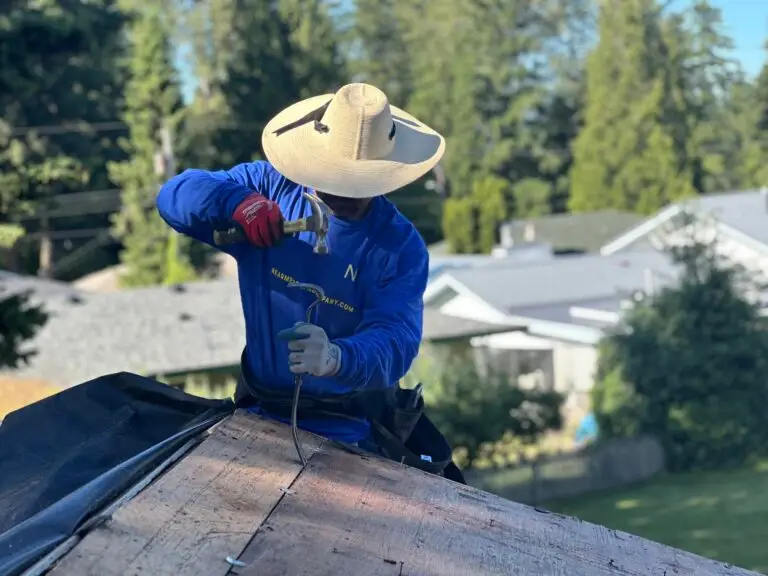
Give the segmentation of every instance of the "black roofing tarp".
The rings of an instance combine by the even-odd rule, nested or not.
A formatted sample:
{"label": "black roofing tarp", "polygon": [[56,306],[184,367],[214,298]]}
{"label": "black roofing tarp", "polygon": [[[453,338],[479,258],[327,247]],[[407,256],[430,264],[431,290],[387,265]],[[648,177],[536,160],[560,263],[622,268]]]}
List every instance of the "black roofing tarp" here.
{"label": "black roofing tarp", "polygon": [[230,400],[208,400],[186,394],[176,389],[144,377],[124,372],[101,377],[66,390],[9,414],[0,426],[0,576],[19,574],[73,534],[82,523],[129,488],[193,437],[233,411],[234,407]]}

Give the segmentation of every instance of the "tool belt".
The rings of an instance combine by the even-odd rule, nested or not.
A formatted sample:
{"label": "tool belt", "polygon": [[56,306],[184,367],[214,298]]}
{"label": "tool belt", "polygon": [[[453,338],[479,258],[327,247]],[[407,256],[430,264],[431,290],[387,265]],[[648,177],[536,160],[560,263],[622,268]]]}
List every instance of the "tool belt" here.
{"label": "tool belt", "polygon": [[[413,391],[398,386],[382,390],[363,391],[337,395],[320,395],[302,390],[298,399],[298,419],[345,419],[362,421],[370,423],[372,437],[386,458],[465,484],[463,476],[452,460],[452,448],[446,439],[424,413],[424,401],[420,395],[414,402]],[[294,387],[285,390],[266,387],[255,378],[243,353],[241,360],[241,371],[235,394],[235,404],[241,408],[258,407],[270,414],[286,419],[290,419]]]}

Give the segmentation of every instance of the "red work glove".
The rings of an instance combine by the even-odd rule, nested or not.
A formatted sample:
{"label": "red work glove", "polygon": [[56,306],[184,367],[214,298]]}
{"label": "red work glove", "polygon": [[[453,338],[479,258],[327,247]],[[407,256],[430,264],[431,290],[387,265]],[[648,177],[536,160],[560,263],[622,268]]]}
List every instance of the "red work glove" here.
{"label": "red work glove", "polygon": [[239,224],[250,243],[258,247],[272,247],[282,239],[284,235],[283,227],[284,219],[279,206],[274,202],[259,194],[252,194],[239,204],[232,215],[232,219]]}

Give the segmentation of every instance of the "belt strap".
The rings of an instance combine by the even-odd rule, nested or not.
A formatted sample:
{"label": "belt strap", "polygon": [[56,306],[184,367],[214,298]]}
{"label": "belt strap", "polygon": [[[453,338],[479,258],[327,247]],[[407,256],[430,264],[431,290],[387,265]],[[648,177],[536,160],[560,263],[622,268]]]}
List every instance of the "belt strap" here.
{"label": "belt strap", "polygon": [[[367,406],[372,403],[366,400],[370,394],[362,393],[331,395],[321,395],[302,390],[299,398],[298,411],[300,419],[346,419],[362,421],[366,421],[376,414]],[[255,376],[249,366],[244,351],[241,360],[241,370],[235,394],[235,402],[238,407],[258,406],[270,413],[283,417],[290,417],[293,390],[264,386]]]}
{"label": "belt strap", "polygon": [[[394,387],[386,390],[367,391],[340,395],[321,395],[302,392],[299,397],[298,414],[300,419],[313,418],[363,420],[371,423],[373,438],[387,458],[439,475],[449,468],[450,479],[464,483],[460,471],[454,466],[450,467],[452,452],[450,444],[423,412],[423,399],[419,397],[413,402],[413,391]],[[241,360],[241,370],[235,394],[236,407],[257,406],[272,414],[285,418],[290,418],[293,395],[293,389],[276,389],[263,386],[254,376],[248,365],[244,350]],[[431,456],[431,461],[422,460],[422,453]]]}

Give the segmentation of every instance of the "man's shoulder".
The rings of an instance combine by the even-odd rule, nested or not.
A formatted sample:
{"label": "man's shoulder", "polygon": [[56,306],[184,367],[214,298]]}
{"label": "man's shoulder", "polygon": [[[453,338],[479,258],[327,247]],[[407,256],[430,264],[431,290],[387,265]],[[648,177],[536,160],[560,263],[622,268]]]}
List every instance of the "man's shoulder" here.
{"label": "man's shoulder", "polygon": [[386,244],[387,248],[400,252],[401,258],[414,259],[426,258],[428,253],[427,247],[421,235],[413,223],[399,211],[392,202],[384,197],[383,201],[387,211],[387,217],[384,221],[384,225],[378,237],[380,242]]}
{"label": "man's shoulder", "polygon": [[278,201],[283,194],[293,191],[301,187],[299,185],[289,180],[272,166],[268,161],[262,160],[247,162],[236,165],[230,172],[238,172],[249,184],[255,190],[273,200]]}
{"label": "man's shoulder", "polygon": [[266,176],[270,176],[274,169],[268,162],[261,160],[256,161],[244,162],[236,165],[228,171],[232,173],[236,173],[249,176],[252,179],[258,180]]}

